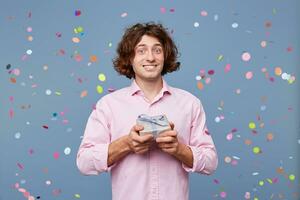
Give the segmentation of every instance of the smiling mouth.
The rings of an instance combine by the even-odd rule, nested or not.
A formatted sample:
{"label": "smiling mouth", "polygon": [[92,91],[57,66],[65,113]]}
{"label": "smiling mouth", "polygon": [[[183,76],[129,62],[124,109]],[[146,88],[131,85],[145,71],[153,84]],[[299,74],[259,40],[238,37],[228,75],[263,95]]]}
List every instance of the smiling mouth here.
{"label": "smiling mouth", "polygon": [[143,65],[143,68],[146,70],[152,70],[158,66],[156,65]]}

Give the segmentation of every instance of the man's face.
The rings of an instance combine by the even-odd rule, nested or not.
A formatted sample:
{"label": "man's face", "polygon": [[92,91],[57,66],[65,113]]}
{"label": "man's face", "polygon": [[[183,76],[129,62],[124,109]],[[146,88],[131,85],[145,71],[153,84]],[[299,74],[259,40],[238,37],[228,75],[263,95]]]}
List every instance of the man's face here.
{"label": "man's face", "polygon": [[163,69],[164,61],[164,54],[162,45],[158,40],[157,38],[146,35],[144,35],[141,40],[136,46],[134,52],[135,50],[135,55],[132,61],[133,71],[134,69],[135,75],[135,79],[147,81],[153,81],[157,80],[161,78],[161,73]]}

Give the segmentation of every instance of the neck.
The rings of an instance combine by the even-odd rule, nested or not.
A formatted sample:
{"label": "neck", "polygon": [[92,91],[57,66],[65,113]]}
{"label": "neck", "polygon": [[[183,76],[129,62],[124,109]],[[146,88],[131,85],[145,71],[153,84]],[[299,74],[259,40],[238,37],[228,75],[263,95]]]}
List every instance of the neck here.
{"label": "neck", "polygon": [[135,80],[137,84],[141,89],[146,97],[151,101],[153,100],[156,95],[160,92],[163,86],[163,81],[161,76],[159,79],[155,80],[143,80],[136,78]]}

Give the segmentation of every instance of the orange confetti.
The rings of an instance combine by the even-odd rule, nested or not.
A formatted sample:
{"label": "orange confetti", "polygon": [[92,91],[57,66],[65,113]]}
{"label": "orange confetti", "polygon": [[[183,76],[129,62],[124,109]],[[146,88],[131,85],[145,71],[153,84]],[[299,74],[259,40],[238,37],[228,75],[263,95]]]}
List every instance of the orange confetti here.
{"label": "orange confetti", "polygon": [[97,60],[98,60],[96,55],[92,55],[91,57],[90,55],[90,61],[93,62],[97,62]]}
{"label": "orange confetti", "polygon": [[87,96],[88,92],[89,91],[85,90],[83,92],[82,90],[80,97],[83,98]]}
{"label": "orange confetti", "polygon": [[204,87],[204,86],[202,82],[198,82],[197,85],[197,86],[201,91]]}
{"label": "orange confetti", "polygon": [[16,83],[16,78],[10,78],[11,83]]}
{"label": "orange confetti", "polygon": [[282,69],[280,67],[276,67],[275,70],[275,75],[280,76],[282,73]]}
{"label": "orange confetti", "polygon": [[272,133],[268,133],[267,136],[267,141],[271,141],[275,138],[274,137]]}
{"label": "orange confetti", "polygon": [[246,139],[245,142],[246,145],[251,145],[252,143],[253,142],[249,139]]}

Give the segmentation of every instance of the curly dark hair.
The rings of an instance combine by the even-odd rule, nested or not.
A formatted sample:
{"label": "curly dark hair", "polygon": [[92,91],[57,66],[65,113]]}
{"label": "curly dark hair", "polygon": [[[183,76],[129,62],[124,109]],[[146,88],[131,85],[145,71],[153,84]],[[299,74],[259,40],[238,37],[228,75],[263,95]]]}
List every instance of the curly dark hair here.
{"label": "curly dark hair", "polygon": [[146,23],[138,23],[126,29],[121,41],[118,45],[117,50],[117,56],[113,60],[113,64],[115,69],[120,75],[124,75],[130,79],[135,77],[135,75],[131,62],[135,55],[135,50],[134,52],[135,47],[141,40],[142,36],[146,35],[157,38],[163,47],[164,57],[164,65],[161,74],[164,75],[171,72],[178,70],[181,62],[177,62],[178,52],[177,48],[175,44],[169,35],[166,29],[161,24],[157,24],[153,22],[148,22]]}

